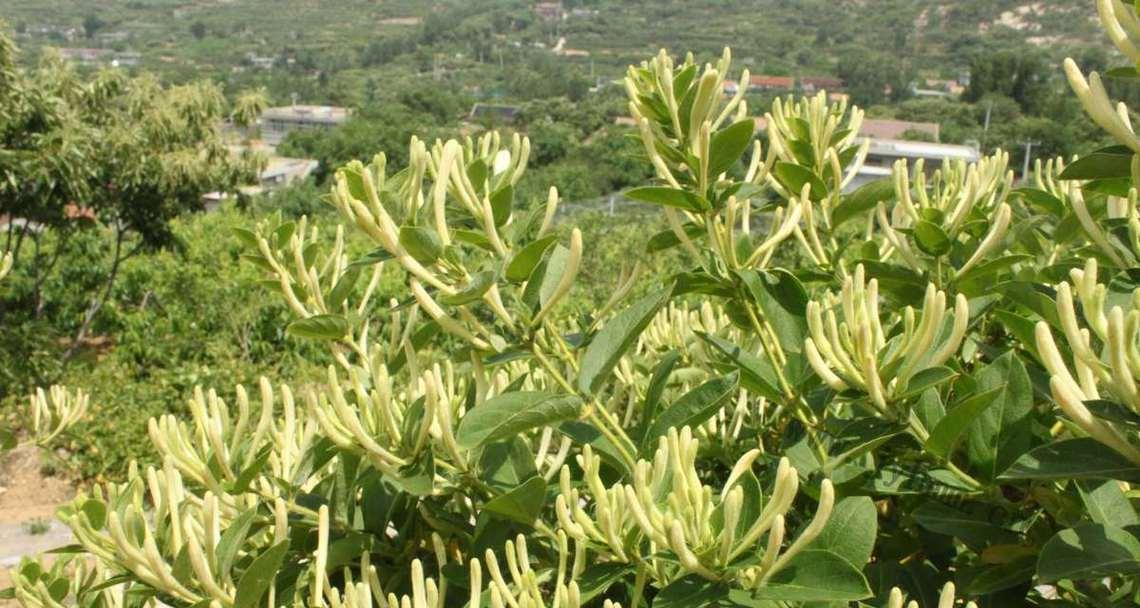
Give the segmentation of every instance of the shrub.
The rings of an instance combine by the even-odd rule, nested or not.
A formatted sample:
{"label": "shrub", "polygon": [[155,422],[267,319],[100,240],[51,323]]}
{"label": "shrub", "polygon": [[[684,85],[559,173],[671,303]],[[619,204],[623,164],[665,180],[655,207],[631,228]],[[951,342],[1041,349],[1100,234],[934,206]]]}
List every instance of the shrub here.
{"label": "shrub", "polygon": [[[513,196],[530,152],[525,138],[410,143],[407,168],[390,172],[384,155],[336,172],[329,196],[347,225],[367,236],[376,249],[357,255],[346,250],[343,225],[329,242],[307,220],[266,222],[239,234],[295,316],[288,333],[326,344],[333,360],[323,381],[294,388],[262,380],[256,389],[238,388],[231,407],[212,391],[195,390],[188,421],[166,414],[148,426],[162,463],[81,495],[60,511],[85,559],[19,566],[12,594],[27,605],[50,606],[69,597],[85,604],[396,606],[799,606],[844,605],[877,597],[898,608],[908,594],[924,605],[950,608],[963,596],[991,605],[1117,605],[1135,602],[1140,549],[1129,483],[1140,477],[1138,364],[1140,220],[1130,171],[1137,138],[1097,85],[1066,67],[1090,113],[1124,143],[1069,164],[1039,165],[1031,186],[1016,188],[1001,152],[972,165],[896,166],[891,177],[843,195],[866,149],[855,139],[862,113],[821,98],[777,100],[768,116],[769,146],[760,147],[744,100],[720,96],[730,56],[713,65],[676,64],[664,53],[629,71],[626,88],[656,180],[626,195],[659,207],[669,229],[646,237],[648,256],[675,246],[691,264],[635,297],[632,276],[618,279],[608,299],[590,314],[567,314],[566,302],[588,246],[580,231],[553,232],[558,191],[536,206],[521,204]],[[409,294],[383,303],[375,292],[383,267],[397,267]]]}

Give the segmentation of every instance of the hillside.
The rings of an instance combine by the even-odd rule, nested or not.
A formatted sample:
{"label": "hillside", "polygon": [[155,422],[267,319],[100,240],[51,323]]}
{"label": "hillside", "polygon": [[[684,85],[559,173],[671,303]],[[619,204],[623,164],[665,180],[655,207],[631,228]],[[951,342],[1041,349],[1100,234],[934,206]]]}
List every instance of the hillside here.
{"label": "hillside", "polygon": [[728,44],[752,73],[834,75],[846,56],[932,77],[956,78],[976,55],[1002,48],[1019,48],[1053,62],[1066,54],[1084,53],[1087,47],[1102,48],[1091,3],[1078,0],[1028,3],[1015,0],[920,1],[888,0],[819,0],[565,1],[561,20],[543,11],[540,3],[494,0],[433,2],[349,0],[333,3],[310,0],[199,1],[152,0],[72,2],[61,0],[3,0],[0,15],[16,29],[18,41],[32,58],[44,46],[100,48],[131,55],[128,61],[175,79],[208,76],[237,82],[272,82],[279,70],[293,73],[292,87],[299,87],[296,76],[351,74],[356,79],[409,77],[435,71],[468,83],[564,41],[561,60],[608,79],[660,47],[712,55]]}

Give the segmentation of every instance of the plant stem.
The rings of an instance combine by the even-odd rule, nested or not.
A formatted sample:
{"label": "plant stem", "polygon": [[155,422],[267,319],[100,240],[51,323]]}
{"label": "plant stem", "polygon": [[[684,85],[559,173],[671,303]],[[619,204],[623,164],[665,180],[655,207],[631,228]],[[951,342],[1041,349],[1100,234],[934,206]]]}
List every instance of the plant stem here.
{"label": "plant stem", "polygon": [[[984,485],[966,472],[955,465],[952,461],[949,456],[942,458],[947,469],[950,471],[963,482],[974,490],[979,491],[983,489]],[[908,428],[914,437],[924,446],[929,438],[929,434],[917,419],[912,411],[909,416],[908,423]]]}
{"label": "plant stem", "polygon": [[[591,398],[589,404],[587,416],[598,428],[601,433],[614,445],[631,471],[636,465],[636,459],[627,447],[635,445],[617,422],[607,417],[609,413],[602,404]],[[542,366],[561,387],[571,394],[582,396],[554,366],[550,360],[533,343],[531,351]]]}

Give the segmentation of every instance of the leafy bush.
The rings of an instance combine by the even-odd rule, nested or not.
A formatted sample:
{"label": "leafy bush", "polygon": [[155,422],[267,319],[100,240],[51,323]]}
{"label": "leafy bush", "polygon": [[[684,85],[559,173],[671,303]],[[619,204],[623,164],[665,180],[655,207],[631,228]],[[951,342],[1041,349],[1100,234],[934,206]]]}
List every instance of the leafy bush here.
{"label": "leafy bush", "polygon": [[[759,145],[743,98],[719,95],[730,65],[728,53],[714,65],[676,64],[664,53],[629,71],[625,86],[656,181],[626,194],[659,207],[668,229],[642,237],[648,257],[676,247],[689,264],[634,297],[635,276],[623,277],[596,310],[578,315],[565,307],[589,244],[580,230],[553,232],[559,194],[531,206],[514,194],[529,157],[529,141],[490,134],[464,143],[411,141],[404,170],[391,171],[384,155],[337,171],[329,195],[345,224],[367,237],[373,250],[348,249],[342,225],[326,240],[309,221],[266,221],[237,233],[295,317],[286,331],[326,345],[332,362],[321,382],[237,389],[231,407],[212,391],[194,391],[188,421],[169,414],[150,421],[150,437],[163,462],[81,495],[60,511],[85,559],[19,566],[12,594],[26,605],[89,604],[388,606],[834,606],[874,600],[950,608],[964,595],[986,605],[1124,606],[1136,602],[1140,544],[1130,483],[1140,478],[1138,432],[1140,214],[1132,170],[1140,143],[1092,77],[1066,67],[1091,116],[1123,143],[1066,165],[1061,160],[1039,166],[1031,186],[1016,188],[1002,152],[971,165],[896,166],[891,177],[843,195],[866,149],[855,139],[862,112],[818,98],[778,100],[768,114],[769,144]],[[376,286],[392,266],[406,284],[407,293],[385,303]]]}

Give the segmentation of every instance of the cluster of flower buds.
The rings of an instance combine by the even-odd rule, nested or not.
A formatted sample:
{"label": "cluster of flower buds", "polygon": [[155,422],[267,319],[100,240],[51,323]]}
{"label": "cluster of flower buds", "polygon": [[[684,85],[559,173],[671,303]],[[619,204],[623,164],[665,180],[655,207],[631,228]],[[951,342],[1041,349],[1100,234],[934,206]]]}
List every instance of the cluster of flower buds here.
{"label": "cluster of flower buds", "polygon": [[1123,230],[1112,230],[1119,236],[1123,231],[1128,238],[1110,236],[1109,232],[1093,216],[1085,200],[1083,189],[1086,183],[1082,180],[1059,179],[1065,168],[1065,160],[1059,157],[1042,162],[1039,158],[1035,164],[1033,178],[1035,187],[1055,197],[1072,210],[1088,240],[1109,260],[1119,267],[1126,268],[1135,265],[1135,261],[1140,259],[1140,214],[1137,210],[1137,194],[1135,189],[1130,189],[1127,197],[1108,196],[1106,200],[1105,218]]}
{"label": "cluster of flower buds", "polygon": [[[827,185],[830,193],[837,195],[853,179],[869,148],[869,141],[858,142],[857,138],[865,114],[856,106],[848,106],[845,99],[830,103],[824,90],[812,97],[796,99],[792,96],[775,99],[770,112],[765,115],[769,140],[769,155],[781,161],[795,163],[809,169]],[[770,175],[772,186],[786,198],[796,194],[785,189]]]}
{"label": "cluster of flower buds", "polygon": [[[744,100],[749,74],[747,69],[743,70],[737,92],[726,100],[722,93],[731,62],[731,53],[727,47],[716,65],[707,64],[700,71],[690,54],[681,65],[676,65],[663,48],[655,57],[639,66],[630,66],[624,82],[630,102],[629,107],[659,177],[671,186],[679,188],[682,181],[691,181],[702,193],[718,176],[708,174],[710,159],[709,149],[712,135],[726,123],[739,121],[747,117],[747,104]],[[682,158],[685,152],[699,160],[696,167],[688,165]],[[754,148],[753,165],[760,160],[759,147],[757,143]],[[664,153],[657,142],[667,147]],[[691,96],[692,104],[684,103]]]}
{"label": "cluster of flower buds", "polygon": [[[375,353],[369,352],[369,335],[370,323],[366,314],[381,276],[382,264],[368,258],[359,262],[351,262],[346,254],[343,227],[338,225],[330,250],[324,254],[320,234],[315,226],[310,227],[307,218],[303,217],[298,221],[273,224],[264,221],[252,232],[241,230],[235,231],[242,239],[256,248],[256,253],[246,255],[273,275],[264,283],[280,292],[286,304],[299,319],[323,319],[333,330],[343,334],[324,336],[334,340],[332,351],[335,359],[343,366],[349,367],[349,354],[355,355],[362,364],[367,364]],[[362,272],[367,272],[369,276],[365,289],[359,297],[353,297]],[[397,335],[410,330],[395,319],[390,323],[391,332]],[[398,353],[404,345],[388,343],[384,354],[390,357]],[[352,327],[349,319],[364,319],[358,327]]]}
{"label": "cluster of flower buds", "polygon": [[[19,605],[30,608],[63,608],[69,605],[68,598],[78,598],[80,593],[108,608],[121,608],[125,607],[126,585],[110,582],[111,570],[98,561],[91,562],[66,556],[60,556],[48,566],[37,559],[22,558],[19,564],[8,571],[15,600]],[[97,585],[105,585],[100,589],[91,591]]]}
{"label": "cluster of flower buds", "polygon": [[89,396],[80,389],[70,393],[66,387],[56,385],[49,388],[47,392],[38,387],[30,397],[30,408],[33,435],[38,445],[46,445],[84,417],[87,413]]}
{"label": "cluster of flower buds", "polygon": [[[584,547],[578,545],[571,551],[567,536],[560,531],[556,536],[559,565],[553,573],[537,571],[533,568],[526,537],[520,534],[515,539],[506,541],[503,553],[507,570],[502,569],[494,550],[487,549],[482,560],[473,557],[464,564],[460,556],[452,553],[438,534],[433,533],[431,539],[437,570],[435,579],[427,575],[420,559],[412,560],[409,571],[411,593],[400,596],[384,590],[379,573],[366,552],[360,557],[358,581],[349,567],[344,570],[344,582],[340,590],[329,583],[325,568],[328,562],[329,532],[328,509],[322,505],[318,519],[318,541],[310,572],[310,596],[304,605],[314,608],[441,608],[448,605],[449,582],[444,574],[447,565],[466,565],[469,575],[465,584],[467,588],[467,608],[480,608],[486,602],[493,608],[581,608],[584,602],[576,579],[586,568]],[[619,604],[605,600],[602,608],[620,608]]]}
{"label": "cluster of flower buds", "polygon": [[[245,387],[238,386],[236,390],[236,419],[227,405],[214,391],[204,392],[197,387],[188,404],[192,418],[189,424],[168,413],[148,422],[149,437],[160,456],[175,467],[187,479],[221,498],[233,491],[239,479],[245,478],[241,489],[275,496],[275,486],[268,478],[294,479],[306,452],[317,437],[317,422],[304,416],[304,410],[296,407],[291,389],[286,385],[280,386],[281,416],[275,410],[275,394],[268,380],[260,379],[260,407],[255,419]],[[263,471],[250,479],[249,472],[268,464]],[[259,461],[267,452],[266,461]]]}
{"label": "cluster of flower buds", "polygon": [[706,300],[696,307],[691,307],[683,303],[671,302],[654,317],[639,338],[637,353],[657,353],[672,350],[676,350],[691,357],[698,355],[703,348],[699,333],[721,335],[727,339],[733,340],[740,338],[739,332],[733,325],[722,307]]}
{"label": "cluster of flower buds", "polygon": [[1035,159],[1032,177],[1034,187],[1046,192],[1063,201],[1067,199],[1074,190],[1079,190],[1083,184],[1082,180],[1059,179],[1066,166],[1065,158],[1060,157],[1045,159]]}
{"label": "cluster of flower buds", "polygon": [[[312,390],[308,392],[309,411],[320,426],[321,434],[343,449],[363,453],[378,470],[392,475],[422,451],[437,445],[448,454],[453,464],[461,466],[467,461],[455,440],[455,425],[462,412],[463,394],[457,385],[453,367],[449,361],[442,366],[437,364],[412,379],[405,391],[394,392],[386,367],[378,364],[370,376],[360,369],[351,371],[347,386],[343,386],[335,367],[329,366],[327,383],[322,391]],[[418,421],[409,419],[418,415]]]}
{"label": "cluster of flower buds", "polygon": [[968,259],[957,271],[962,274],[999,249],[1011,223],[1013,209],[1005,202],[1013,183],[1013,172],[1008,169],[1009,153],[998,151],[973,163],[946,160],[928,179],[922,159],[916,161],[912,169],[905,160],[896,161],[892,174],[896,194],[894,207],[888,212],[886,204],[880,201],[876,218],[885,238],[879,255],[885,259],[896,253],[908,265],[920,271],[924,269],[918,255],[910,245],[904,231],[913,230],[921,223],[934,226],[944,237],[947,244],[955,242],[961,233],[975,223],[989,227]]}
{"label": "cluster of flower buds", "polygon": [[[891,591],[888,598],[887,608],[921,608],[917,601],[906,602],[905,596],[899,588],[895,587]],[[956,591],[953,582],[947,582],[940,593],[937,608],[954,608],[956,600]],[[963,608],[977,608],[976,602],[968,602]]]}
{"label": "cluster of flower buds", "polygon": [[[1064,282],[1057,285],[1056,305],[1059,323],[1073,355],[1071,371],[1055,342],[1049,325],[1044,321],[1037,323],[1035,336],[1037,349],[1050,377],[1050,388],[1055,401],[1075,425],[1090,436],[1140,465],[1140,450],[1119,425],[1092,412],[1084,401],[1102,399],[1100,389],[1104,389],[1130,412],[1140,412],[1140,391],[1137,387],[1140,371],[1140,288],[1132,293],[1128,308],[1106,305],[1107,287],[1097,282],[1097,262],[1090,257],[1083,269],[1073,269],[1070,274],[1072,283]],[[1086,323],[1084,328],[1078,320],[1073,292],[1080,303]]]}
{"label": "cluster of flower buds", "polygon": [[[760,498],[758,485],[741,483],[761,454],[759,449],[750,450],[738,459],[719,494],[701,483],[695,464],[699,443],[689,428],[671,429],[661,437],[652,461],[638,460],[631,483],[606,487],[599,476],[600,461],[587,446],[578,460],[585,476],[582,489],[572,487],[569,469],[564,466],[555,505],[560,527],[571,537],[608,555],[616,561],[647,564],[653,579],[662,584],[688,572],[713,580],[733,579],[746,589],[762,586],[822,531],[834,505],[834,491],[829,480],[821,482],[817,512],[792,543],[785,547],[787,513],[791,509],[798,490],[798,474],[786,458],[779,461],[772,496],[765,502]],[[758,547],[766,535],[766,544],[760,561],[741,567],[733,565],[739,556]],[[758,517],[749,522],[741,518],[745,502],[764,505]],[[682,568],[679,573],[671,562],[648,557],[662,550],[673,551]],[[643,542],[648,541],[650,549],[643,552]],[[586,509],[592,503],[593,515]]]}
{"label": "cluster of flower buds", "polygon": [[877,279],[865,280],[863,265],[844,281],[841,294],[826,293],[822,302],[808,302],[807,318],[810,337],[805,340],[805,350],[809,363],[820,378],[837,391],[856,389],[869,395],[871,404],[882,414],[904,414],[894,409],[894,402],[905,393],[909,381],[917,372],[940,365],[956,353],[966,333],[969,319],[968,301],[961,293],[956,296],[952,317],[947,308],[947,294],[928,283],[921,314],[908,305],[901,316],[902,330],[898,337],[889,341],[880,319]]}
{"label": "cluster of flower buds", "polygon": [[[1087,80],[1074,60],[1067,57],[1064,62],[1064,70],[1071,86],[1090,118],[1113,137],[1116,141],[1140,154],[1140,141],[1132,127],[1127,106],[1122,102],[1113,105],[1098,73],[1094,71],[1089,74]],[[1140,41],[1140,19],[1133,4],[1117,0],[1097,0],[1097,8],[1103,28],[1114,45],[1134,64],[1140,64],[1140,52],[1135,41]],[[1133,174],[1137,177],[1137,157],[1133,156]]]}
{"label": "cluster of flower buds", "polygon": [[[870,141],[858,142],[857,137],[863,118],[863,112],[855,106],[848,107],[846,100],[829,103],[826,92],[821,91],[813,97],[797,99],[791,96],[774,101],[771,111],[765,115],[770,148],[766,164],[772,166],[779,162],[798,166],[814,179],[806,179],[801,191],[792,191],[781,180],[779,171],[766,173],[767,183],[783,198],[789,201],[789,214],[802,215],[802,223],[795,223],[792,233],[814,264],[822,266],[829,264],[837,244],[831,237],[832,211],[839,201],[840,193],[854,177],[865,158]],[[813,182],[823,185],[823,189],[813,186]]]}
{"label": "cluster of flower buds", "polygon": [[[526,284],[522,293],[533,292],[535,303],[528,320],[532,328],[541,324],[568,293],[577,274],[582,254],[581,232],[573,230],[568,248],[556,244],[549,236],[559,198],[553,187],[541,214],[518,214],[513,208],[514,186],[525,170],[529,151],[529,140],[515,135],[509,147],[504,147],[494,131],[477,140],[438,142],[429,150],[425,144],[413,138],[408,169],[388,177],[385,158],[379,155],[369,166],[355,161],[336,173],[331,199],[342,215],[377,243],[386,255],[406,271],[416,303],[446,331],[460,337],[478,351],[500,350],[507,345],[499,330],[520,331],[517,320],[504,303],[499,279]],[[470,307],[479,302],[485,305],[501,328],[486,325]],[[474,260],[465,260],[459,247],[481,252]],[[545,265],[539,262],[547,255],[551,261]],[[474,222],[475,230],[463,227]]]}
{"label": "cluster of flower buds", "polygon": [[[739,233],[748,234],[751,229],[752,192],[765,182],[775,158],[771,153],[764,159],[760,142],[751,139],[756,122],[747,116],[747,105],[744,98],[750,73],[743,69],[738,90],[727,99],[722,93],[731,62],[730,52],[726,48],[716,65],[707,64],[700,70],[690,55],[679,65],[663,50],[654,58],[636,67],[631,66],[625,79],[631,113],[638,126],[644,147],[660,179],[667,187],[688,192],[702,203],[681,210],[667,205],[663,211],[673,233],[690,254],[698,255],[698,248],[687,230],[703,228],[710,245],[730,267],[739,267],[737,240]],[[800,217],[796,202],[779,208],[769,236],[744,265],[753,265],[770,255],[775,246],[790,234]],[[728,152],[729,156],[748,152],[747,145],[751,142],[751,154],[742,183],[728,179],[727,166],[716,156],[727,152],[719,148],[722,136],[745,144]],[[738,186],[749,184],[748,195]]]}
{"label": "cluster of flower buds", "polygon": [[[59,516],[70,528],[77,542],[95,558],[127,570],[140,581],[159,592],[190,604],[206,600],[225,606],[233,605],[236,589],[232,566],[238,549],[233,538],[224,544],[222,535],[247,508],[227,505],[225,500],[209,492],[199,496],[184,487],[182,478],[169,459],[162,469],[148,468],[143,476],[132,464],[127,483],[94,488],[92,496],[82,492],[70,503],[60,509]],[[284,501],[276,500],[274,526],[235,540],[262,544],[285,539],[286,508]]]}

